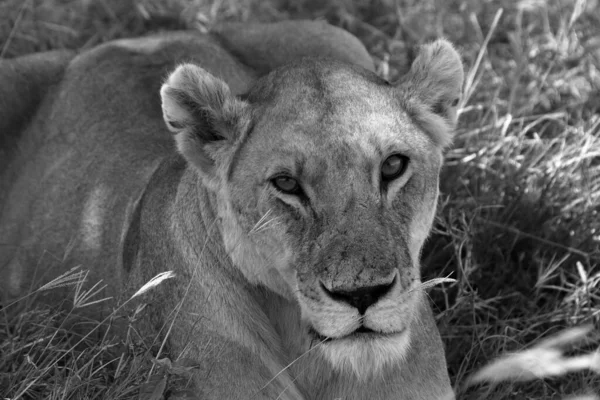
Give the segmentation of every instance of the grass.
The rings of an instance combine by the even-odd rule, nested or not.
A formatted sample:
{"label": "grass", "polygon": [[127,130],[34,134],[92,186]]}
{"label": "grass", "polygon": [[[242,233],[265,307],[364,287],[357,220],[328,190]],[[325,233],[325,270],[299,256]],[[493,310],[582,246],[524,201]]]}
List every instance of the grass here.
{"label": "grass", "polygon": [[[10,57],[53,48],[87,48],[111,39],[165,29],[192,28],[204,30],[221,20],[269,21],[292,18],[323,18],[352,32],[364,42],[375,59],[379,74],[393,80],[408,69],[417,45],[442,35],[455,42],[466,64],[467,80],[455,145],[447,154],[441,185],[442,195],[434,232],[424,254],[424,279],[449,276],[457,280],[432,287],[429,292],[446,347],[450,373],[460,399],[563,399],[576,395],[587,399],[600,392],[598,357],[600,302],[600,22],[599,1],[554,0],[488,1],[456,0],[331,0],[327,1],[307,0],[166,0],[6,0],[0,3],[0,55]],[[111,399],[162,398],[163,391],[178,399],[186,394],[168,392],[174,379],[185,379],[189,368],[184,360],[153,359],[151,348],[140,348],[133,339],[136,333],[129,328],[125,345],[115,338],[77,333],[91,328],[73,314],[31,306],[33,298],[22,301],[20,314],[0,317],[0,396],[4,398]],[[465,385],[477,370],[483,383],[469,387]],[[520,381],[532,371],[552,378]],[[588,325],[593,333],[584,330],[563,330]],[[519,353],[489,365],[504,354]]]}

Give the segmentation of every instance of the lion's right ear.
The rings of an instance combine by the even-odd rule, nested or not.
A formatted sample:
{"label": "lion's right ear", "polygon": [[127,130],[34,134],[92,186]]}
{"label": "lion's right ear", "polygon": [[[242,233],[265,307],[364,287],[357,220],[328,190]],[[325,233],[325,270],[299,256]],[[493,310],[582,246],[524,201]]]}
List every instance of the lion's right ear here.
{"label": "lion's right ear", "polygon": [[161,88],[162,107],[164,120],[169,130],[174,133],[178,148],[187,161],[197,168],[205,177],[211,180],[215,177],[215,165],[232,150],[236,141],[244,130],[247,123],[249,114],[246,103],[232,95],[226,83],[212,75],[200,67],[192,64],[183,64],[175,69]]}
{"label": "lion's right ear", "polygon": [[422,46],[408,73],[402,79],[398,88],[406,110],[421,127],[431,135],[437,144],[443,147],[448,146],[452,139],[452,134],[457,121],[457,109],[460,101],[464,76],[462,59],[449,41],[442,39],[438,39],[432,43]]}

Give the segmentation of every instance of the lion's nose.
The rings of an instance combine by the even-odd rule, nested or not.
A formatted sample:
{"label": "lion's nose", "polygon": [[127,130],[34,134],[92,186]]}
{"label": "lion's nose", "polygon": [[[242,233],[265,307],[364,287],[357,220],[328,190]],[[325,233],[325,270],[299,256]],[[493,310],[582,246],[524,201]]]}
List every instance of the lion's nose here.
{"label": "lion's nose", "polygon": [[374,304],[383,296],[388,293],[395,284],[396,280],[396,276],[390,283],[366,287],[363,287],[351,290],[329,290],[325,285],[321,284],[324,290],[329,296],[335,300],[344,302],[358,309],[359,313],[362,315],[366,312],[367,308]]}

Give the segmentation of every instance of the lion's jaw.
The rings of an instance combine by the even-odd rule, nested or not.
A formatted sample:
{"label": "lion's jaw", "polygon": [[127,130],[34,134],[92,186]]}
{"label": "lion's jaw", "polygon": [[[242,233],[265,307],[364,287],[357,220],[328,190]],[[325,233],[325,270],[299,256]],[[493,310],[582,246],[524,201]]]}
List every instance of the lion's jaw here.
{"label": "lion's jaw", "polygon": [[319,342],[319,351],[331,365],[333,369],[346,373],[351,373],[363,381],[381,375],[381,371],[387,366],[397,366],[405,360],[410,346],[411,330],[408,328],[401,332],[387,335],[373,334],[355,334],[346,338]]}
{"label": "lion's jaw", "polygon": [[423,300],[421,290],[419,290],[420,280],[416,279],[410,288],[404,289],[398,285],[387,296],[370,307],[362,315],[354,308],[342,303],[322,300],[317,304],[302,295],[299,302],[304,325],[308,327],[308,334],[311,338],[311,345],[319,348],[310,351],[319,352],[335,370],[352,373],[360,379],[367,379],[373,376],[381,376],[380,372],[386,367],[394,367],[402,364],[410,348],[412,327],[414,323],[418,323],[419,302]]}

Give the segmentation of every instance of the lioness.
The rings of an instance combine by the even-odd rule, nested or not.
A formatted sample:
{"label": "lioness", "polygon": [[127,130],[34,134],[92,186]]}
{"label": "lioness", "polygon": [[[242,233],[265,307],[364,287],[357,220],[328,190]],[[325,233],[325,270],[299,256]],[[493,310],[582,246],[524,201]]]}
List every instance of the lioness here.
{"label": "lioness", "polygon": [[[124,299],[159,272],[171,270],[177,275],[146,294],[150,306],[144,326],[156,332],[178,311],[168,338],[171,352],[197,361],[193,382],[198,399],[443,399],[453,398],[441,341],[420,283],[419,256],[435,215],[442,150],[450,143],[463,77],[461,59],[449,43],[441,39],[422,48],[407,75],[394,86],[372,72],[373,62],[356,37],[324,23],[299,21],[264,25],[224,25],[207,35],[185,32],[114,41],[78,55],[62,53],[46,75],[43,62],[3,61],[0,77],[28,80],[27,74],[46,77],[32,89],[42,93],[12,93],[36,100],[15,102],[1,122],[3,152],[11,157],[2,173],[2,209],[0,237],[0,286],[4,300],[18,296],[40,280],[46,281],[78,264],[90,269],[89,282],[106,281],[108,295]],[[7,79],[2,79],[0,92],[9,92]],[[32,65],[28,71],[14,65]]]}

